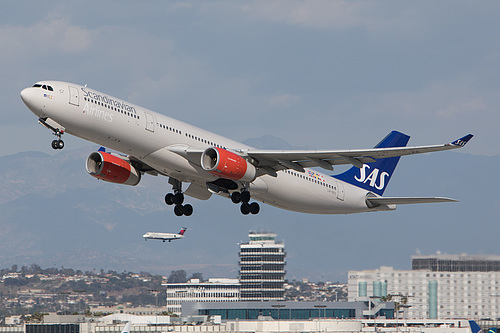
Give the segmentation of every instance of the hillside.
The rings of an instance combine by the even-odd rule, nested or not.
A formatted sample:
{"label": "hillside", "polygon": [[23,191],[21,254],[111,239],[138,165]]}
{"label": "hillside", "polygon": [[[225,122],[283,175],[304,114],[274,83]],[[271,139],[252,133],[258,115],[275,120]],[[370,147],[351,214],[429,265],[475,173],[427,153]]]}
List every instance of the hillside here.
{"label": "hillside", "polygon": [[[246,241],[249,230],[270,230],[276,232],[279,239],[285,240],[287,252],[287,278],[347,281],[347,270],[375,268],[381,265],[409,268],[411,255],[418,249],[423,253],[433,253],[438,250],[449,253],[500,253],[496,240],[499,231],[500,197],[496,192],[499,182],[494,169],[500,160],[500,156],[485,157],[452,152],[403,157],[385,195],[392,196],[447,196],[459,199],[461,203],[402,206],[395,212],[370,213],[347,216],[321,216],[293,213],[262,205],[258,216],[242,216],[237,207],[228,200],[215,196],[206,202],[188,198],[195,208],[194,216],[177,218],[163,202],[163,197],[171,188],[165,177],[146,176],[136,188],[105,183],[87,175],[84,165],[85,159],[92,149],[72,150],[68,147],[52,156],[35,152],[26,152],[0,157],[0,224],[0,267],[37,264],[48,267],[78,267],[84,270],[101,269],[123,271],[147,271],[157,274],[166,274],[172,270],[183,269],[189,272],[202,272],[208,277],[236,277],[238,273],[238,242]],[[168,243],[144,241],[141,235],[148,231],[176,232],[183,226],[189,227],[184,240]]]}

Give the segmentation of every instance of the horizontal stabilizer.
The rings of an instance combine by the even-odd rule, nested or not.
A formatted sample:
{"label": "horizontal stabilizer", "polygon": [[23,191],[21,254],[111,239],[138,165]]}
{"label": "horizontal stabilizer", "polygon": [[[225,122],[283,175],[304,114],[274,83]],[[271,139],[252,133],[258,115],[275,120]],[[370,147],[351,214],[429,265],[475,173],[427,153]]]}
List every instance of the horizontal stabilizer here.
{"label": "horizontal stabilizer", "polygon": [[414,204],[429,203],[452,202],[458,202],[457,200],[449,198],[441,197],[369,197],[365,200],[374,207],[381,205],[404,204]]}

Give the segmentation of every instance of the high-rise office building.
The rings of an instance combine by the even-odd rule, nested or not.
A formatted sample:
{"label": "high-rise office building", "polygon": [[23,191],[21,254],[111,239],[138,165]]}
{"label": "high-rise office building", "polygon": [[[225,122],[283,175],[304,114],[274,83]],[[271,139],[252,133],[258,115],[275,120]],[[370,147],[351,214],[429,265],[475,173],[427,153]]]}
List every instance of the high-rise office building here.
{"label": "high-rise office building", "polygon": [[250,241],[247,243],[240,244],[240,251],[239,255],[240,259],[240,299],[243,301],[261,301],[266,300],[271,301],[280,300],[284,300],[285,260],[286,255],[283,242],[276,242],[276,233],[261,233],[249,232]]}

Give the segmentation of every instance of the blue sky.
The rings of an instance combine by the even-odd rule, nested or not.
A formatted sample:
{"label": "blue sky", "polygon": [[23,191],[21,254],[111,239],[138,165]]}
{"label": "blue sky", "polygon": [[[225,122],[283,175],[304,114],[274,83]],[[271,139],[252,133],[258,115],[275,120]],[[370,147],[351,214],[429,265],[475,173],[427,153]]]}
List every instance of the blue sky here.
{"label": "blue sky", "polygon": [[[31,150],[55,154],[50,147],[53,136],[39,125],[18,96],[21,90],[39,80],[52,79],[87,84],[92,88],[240,141],[267,135],[278,136],[294,146],[322,149],[331,148],[371,148],[390,131],[395,129],[411,135],[410,145],[445,143],[472,132],[475,136],[463,151],[475,155],[499,155],[500,149],[496,142],[500,117],[500,26],[498,1],[295,1],[124,1],[21,1],[4,3],[0,12],[0,66],[3,78],[0,82],[3,120],[0,124],[0,156]],[[281,226],[286,219],[316,221],[323,227],[329,218],[291,214],[273,210],[269,217],[281,221],[270,228]],[[366,215],[337,218],[343,232],[354,232],[343,222],[365,223]],[[415,207],[400,215],[394,215],[390,218],[403,234],[406,228],[397,224],[398,217],[418,218],[419,208]],[[64,135],[67,149],[89,147],[89,142]],[[430,210],[441,216],[448,216],[447,206]],[[454,193],[435,193],[430,189],[425,195],[450,195]],[[478,193],[492,193],[492,188],[476,189]],[[255,222],[247,228],[258,227],[260,222]],[[386,215],[377,215],[382,222]],[[408,195],[400,192],[391,195]]]}
{"label": "blue sky", "polygon": [[[18,91],[40,79],[55,79],[87,84],[96,89],[239,140],[270,134],[280,137],[294,145],[315,148],[369,148],[393,128],[412,135],[415,144],[441,143],[470,132],[475,134],[472,153],[492,155],[500,152],[496,144],[496,127],[500,120],[497,110],[499,83],[500,29],[497,15],[500,5],[494,1],[475,2],[471,1],[291,1],[167,1],[92,1],[78,2],[54,1],[49,4],[37,1],[9,2],[0,13],[1,64],[3,76],[1,94],[4,107],[0,138],[10,144],[2,145],[1,156],[21,150],[41,150],[49,152],[50,134],[42,130],[20,100]],[[85,144],[75,138],[71,146]],[[19,135],[20,127],[30,135]]]}

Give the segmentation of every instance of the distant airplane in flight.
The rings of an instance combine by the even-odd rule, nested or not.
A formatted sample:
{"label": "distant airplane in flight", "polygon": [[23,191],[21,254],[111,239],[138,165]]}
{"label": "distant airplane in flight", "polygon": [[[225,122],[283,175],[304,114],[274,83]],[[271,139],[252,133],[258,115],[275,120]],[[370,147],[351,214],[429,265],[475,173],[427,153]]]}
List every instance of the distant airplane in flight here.
{"label": "distant airplane in flight", "polygon": [[170,242],[173,240],[181,239],[184,238],[185,231],[188,229],[184,227],[178,232],[180,233],[168,233],[152,232],[148,232],[143,235],[143,238],[147,241],[148,239],[152,239],[161,240],[164,242],[168,240]]}
{"label": "distant airplane in flight", "polygon": [[[261,210],[258,202],[250,202],[251,198],[283,209],[304,213],[321,214],[346,214],[375,211],[395,210],[397,204],[429,203],[457,201],[452,199],[439,197],[386,197],[382,196],[401,156],[461,148],[472,138],[471,134],[449,143],[437,145],[406,147],[409,136],[396,131],[390,132],[374,149],[340,150],[260,150],[138,106],[89,88],[72,83],[55,81],[41,81],[21,91],[21,98],[26,105],[38,118],[39,123],[52,131],[57,139],[51,142],[54,149],[62,149],[65,143],[60,139],[65,132],[123,153],[107,153],[104,149],[91,153],[86,162],[87,172],[96,178],[110,182],[134,186],[138,184],[143,174],[166,176],[174,191],[165,195],[166,204],[174,206],[174,213],[178,216],[193,214],[193,206],[184,203],[184,194],[202,200],[208,200],[214,193],[231,199],[233,203],[239,204],[242,214],[257,214]],[[319,167],[332,171],[333,165],[352,164],[352,168],[343,173],[331,176],[309,168]],[[189,187],[183,190],[182,183],[190,183]]]}

